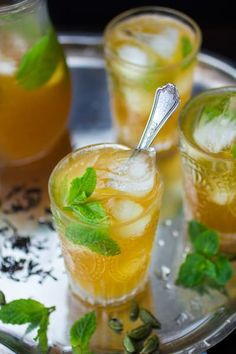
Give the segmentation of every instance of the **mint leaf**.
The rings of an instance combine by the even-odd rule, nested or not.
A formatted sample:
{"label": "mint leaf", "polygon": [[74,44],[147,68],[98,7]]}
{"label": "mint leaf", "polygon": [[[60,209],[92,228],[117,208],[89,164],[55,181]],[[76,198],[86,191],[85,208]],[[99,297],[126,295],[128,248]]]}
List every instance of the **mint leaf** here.
{"label": "mint leaf", "polygon": [[65,232],[65,236],[72,242],[77,245],[84,246],[88,248],[92,251],[101,255],[108,256],[114,256],[120,254],[120,248],[116,241],[108,237],[108,228],[104,226],[98,227],[93,227],[89,225],[84,225],[77,223],[71,223],[66,227]]}
{"label": "mint leaf", "polygon": [[46,353],[48,349],[48,342],[47,333],[49,322],[49,313],[47,309],[45,309],[40,322],[39,324],[39,328],[37,334],[37,335],[34,339],[39,342],[39,344],[40,348],[43,353]]}
{"label": "mint leaf", "polygon": [[203,232],[207,230],[207,228],[202,224],[196,220],[191,220],[188,224],[188,233],[190,237],[192,243],[194,244],[196,238]]}
{"label": "mint leaf", "polygon": [[93,311],[86,314],[81,318],[73,324],[70,330],[70,342],[72,347],[73,353],[80,354],[84,354],[91,353],[89,347],[90,340],[96,329],[97,324],[96,321],[96,316],[95,311]]}
{"label": "mint leaf", "polygon": [[0,306],[2,306],[6,304],[6,299],[4,294],[0,289]]}
{"label": "mint leaf", "polygon": [[19,299],[8,303],[2,307],[1,306],[0,313],[0,319],[3,323],[18,324],[22,324],[40,321],[42,315],[42,311],[45,309],[44,305],[37,301],[30,299]]}
{"label": "mint leaf", "polygon": [[205,275],[204,272],[207,268],[206,261],[205,257],[199,254],[195,253],[187,255],[187,256],[184,263],[181,265],[177,281],[177,284],[180,284],[186,287],[191,287],[189,288],[195,287],[201,284],[204,279]]}
{"label": "mint leaf", "polygon": [[231,153],[234,159],[235,158],[236,160],[236,144],[234,144],[231,149]]}
{"label": "mint leaf", "polygon": [[45,354],[48,350],[47,330],[49,321],[49,316],[55,309],[55,307],[46,308],[44,305],[37,301],[30,299],[19,299],[8,303],[0,308],[0,320],[4,323],[13,324],[17,324],[19,325],[28,323],[30,324],[25,332],[27,333],[31,332],[35,328],[39,327],[37,335],[35,339],[39,341],[40,350]]}
{"label": "mint leaf", "polygon": [[186,57],[188,55],[192,52],[193,48],[192,42],[190,40],[187,36],[182,36],[181,39],[181,45],[182,57]]}
{"label": "mint leaf", "polygon": [[225,97],[221,99],[218,98],[214,101],[210,102],[212,103],[208,105],[203,108],[203,111],[201,116],[201,120],[206,121],[210,121],[217,117],[219,117],[224,111],[226,106],[227,106],[229,99],[228,97]]}
{"label": "mint leaf", "polygon": [[93,202],[88,202],[84,204],[72,205],[72,206],[68,208],[73,211],[76,215],[78,215],[81,221],[86,223],[97,224],[107,224],[109,220],[105,210],[100,202],[96,201],[91,201]]}
{"label": "mint leaf", "polygon": [[33,90],[38,88],[45,84],[52,76],[56,68],[58,63],[62,57],[62,51],[57,39],[55,32],[51,28],[48,33],[38,40],[23,56],[20,62],[18,70],[16,74],[16,78],[20,85],[27,90]]}
{"label": "mint leaf", "polygon": [[217,284],[224,286],[231,278],[233,274],[233,269],[231,264],[227,257],[223,255],[219,255],[215,260],[216,274],[215,280]]}
{"label": "mint leaf", "polygon": [[88,167],[82,177],[77,177],[72,180],[67,201],[68,205],[80,203],[84,201],[89,197],[91,196],[95,189],[96,185],[97,178],[96,177],[96,172],[94,168],[90,167]]}
{"label": "mint leaf", "polygon": [[198,235],[194,240],[193,243],[195,250],[202,254],[206,256],[212,256],[217,254],[219,250],[220,243],[219,240],[219,236],[217,232],[212,230],[206,230]]}

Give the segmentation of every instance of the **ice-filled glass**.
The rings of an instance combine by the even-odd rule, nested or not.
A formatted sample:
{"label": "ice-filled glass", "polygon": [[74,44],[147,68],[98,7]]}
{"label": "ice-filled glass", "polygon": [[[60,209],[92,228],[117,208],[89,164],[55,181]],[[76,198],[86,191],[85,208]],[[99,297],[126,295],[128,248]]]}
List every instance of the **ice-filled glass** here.
{"label": "ice-filled glass", "polygon": [[197,96],[189,102],[183,110],[180,117],[180,136],[184,183],[184,188],[186,203],[186,213],[188,218],[194,218],[211,228],[219,231],[221,238],[221,245],[224,250],[232,252],[236,252],[236,87],[228,87],[207,91]]}
{"label": "ice-filled glass", "polygon": [[[86,301],[104,305],[121,302],[134,295],[144,287],[147,279],[151,254],[159,216],[162,191],[162,184],[156,165],[156,154],[153,148],[141,152],[131,157],[132,150],[125,146],[113,144],[96,144],[79,149],[65,157],[55,168],[50,178],[49,187],[51,205],[56,227],[60,236],[63,254],[71,288],[73,292]],[[75,193],[80,189],[79,196]]]}
{"label": "ice-filled glass", "polygon": [[59,43],[49,18],[45,0],[22,0],[14,1],[6,0],[0,4],[0,164],[18,164],[36,159],[45,154],[59,139],[63,135],[67,123],[70,106],[71,92],[70,79],[62,48]]}
{"label": "ice-filled glass", "polygon": [[176,84],[181,100],[181,104],[172,117],[163,128],[154,142],[158,151],[164,152],[176,147],[178,138],[177,120],[180,110],[190,97],[193,83],[193,75],[201,40],[201,33],[197,24],[187,16],[175,10],[161,7],[145,7],[130,10],[121,14],[115,18],[107,25],[104,35],[105,57],[109,83],[111,105],[118,142],[134,147],[140,136],[145,126],[152,106],[155,89],[170,82]]}

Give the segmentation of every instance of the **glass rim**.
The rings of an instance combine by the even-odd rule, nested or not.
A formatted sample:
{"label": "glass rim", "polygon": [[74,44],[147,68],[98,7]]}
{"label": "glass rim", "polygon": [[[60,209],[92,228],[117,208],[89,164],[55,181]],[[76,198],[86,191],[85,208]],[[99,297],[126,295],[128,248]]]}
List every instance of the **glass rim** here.
{"label": "glass rim", "polygon": [[[53,207],[62,215],[65,220],[85,226],[89,226],[91,228],[96,228],[99,226],[103,227],[107,225],[91,224],[83,222],[69,215],[64,211],[63,211],[61,206],[57,204],[53,195],[52,188],[53,182],[52,184],[53,179],[56,174],[58,169],[66,163],[68,159],[75,153],[79,153],[84,150],[92,149],[95,147],[115,147],[119,148],[123,150],[132,150],[132,148],[121,144],[113,143],[97,143],[93,144],[90,144],[79,148],[69,153],[60,160],[53,169],[50,175],[48,182],[48,190],[50,202]],[[162,180],[158,168],[156,167],[157,174],[159,175],[160,181],[160,185],[156,192],[155,191],[154,199],[153,203],[150,204],[141,215],[135,218],[130,221],[113,223],[112,226],[120,227],[127,226],[131,224],[136,222],[146,216],[156,203],[155,204],[155,199],[158,194],[160,194],[162,186]],[[151,147],[145,150],[148,151],[155,151],[156,156],[156,151],[154,147]]]}
{"label": "glass rim", "polygon": [[[159,6],[143,6],[139,7],[136,7],[125,11],[119,14],[110,20],[106,26],[104,30],[104,49],[105,57],[110,57],[119,62],[129,66],[144,70],[148,69],[152,71],[163,71],[169,69],[173,69],[180,66],[192,61],[197,55],[199,51],[202,41],[202,32],[197,22],[190,17],[186,14],[182,12],[172,8]],[[125,21],[129,16],[133,15],[134,17],[137,15],[145,14],[145,12],[151,12],[162,15],[176,16],[178,20],[185,23],[190,26],[195,35],[196,39],[194,47],[192,51],[185,57],[181,60],[176,63],[170,64],[156,68],[155,66],[151,65],[143,65],[135,64],[129,61],[125,60],[121,58],[116,54],[109,50],[109,46],[106,45],[109,34],[108,32],[113,28],[120,22]]]}
{"label": "glass rim", "polygon": [[208,159],[221,161],[224,162],[228,162],[232,164],[236,164],[236,160],[232,157],[228,157],[216,156],[214,153],[203,150],[199,145],[195,144],[192,143],[184,133],[182,128],[183,124],[188,112],[192,107],[203,100],[201,99],[208,96],[212,96],[212,94],[228,93],[232,92],[236,93],[236,85],[234,86],[224,86],[216,88],[209,89],[198,94],[189,100],[183,108],[180,113],[178,121],[178,127],[180,135],[180,140],[183,139],[188,143],[192,149],[196,151],[201,155]]}
{"label": "glass rim", "polygon": [[15,13],[20,12],[26,10],[31,7],[38,2],[40,2],[43,0],[21,0],[16,3],[7,5],[1,5],[0,3],[0,16],[1,14],[10,13]]}

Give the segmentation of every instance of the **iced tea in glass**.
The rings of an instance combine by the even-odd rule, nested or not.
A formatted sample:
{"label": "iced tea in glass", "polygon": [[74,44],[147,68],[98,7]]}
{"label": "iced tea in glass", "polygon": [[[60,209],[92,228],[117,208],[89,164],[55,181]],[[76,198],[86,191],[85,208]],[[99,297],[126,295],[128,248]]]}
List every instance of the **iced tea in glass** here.
{"label": "iced tea in glass", "polygon": [[[98,144],[82,148],[66,156],[55,168],[50,178],[49,187],[51,205],[56,227],[60,236],[63,254],[71,288],[73,292],[86,301],[104,305],[121,302],[132,296],[142,289],[146,283],[153,244],[159,216],[162,191],[162,183],[156,165],[156,154],[153,148],[143,151],[131,157],[133,150],[121,145],[111,144]],[[80,188],[81,181],[86,185],[85,181],[91,171],[96,174],[96,186],[92,194],[83,202],[84,195],[81,191],[80,197],[76,197],[80,206],[67,207],[72,195],[71,188]],[[95,217],[89,220],[85,218],[85,208],[90,209]]]}
{"label": "iced tea in glass", "polygon": [[134,147],[140,136],[146,124],[151,108],[156,88],[164,85],[170,82],[176,84],[181,100],[181,104],[172,117],[163,128],[154,142],[158,152],[168,151],[177,145],[177,119],[181,109],[190,96],[193,83],[193,74],[196,63],[197,54],[201,43],[201,34],[198,25],[186,15],[172,9],[157,7],[145,7],[130,10],[121,14],[115,18],[107,25],[104,36],[105,54],[109,83],[111,105],[118,142]]}
{"label": "iced tea in glass", "polygon": [[70,79],[62,48],[58,41],[49,18],[45,0],[26,0],[10,1],[6,0],[0,7],[0,164],[16,164],[33,160],[41,156],[57,142],[64,132],[68,117],[70,106],[71,90]]}
{"label": "iced tea in glass", "polygon": [[221,245],[224,250],[232,252],[236,252],[236,87],[227,87],[207,91],[197,96],[189,102],[183,110],[180,117],[180,136],[185,196],[187,217],[196,219],[210,228],[217,230],[221,236]]}

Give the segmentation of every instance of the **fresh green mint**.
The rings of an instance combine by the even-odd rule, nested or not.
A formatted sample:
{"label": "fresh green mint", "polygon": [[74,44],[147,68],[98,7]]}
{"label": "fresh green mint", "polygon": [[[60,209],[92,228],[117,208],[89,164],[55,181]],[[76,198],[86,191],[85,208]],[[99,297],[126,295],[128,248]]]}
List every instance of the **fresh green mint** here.
{"label": "fresh green mint", "polygon": [[187,36],[182,36],[181,39],[181,46],[182,56],[183,58],[190,54],[192,52],[193,48],[192,42],[190,40]]}
{"label": "fresh green mint", "polygon": [[78,218],[81,223],[72,223],[67,226],[65,231],[65,235],[69,240],[75,244],[87,247],[92,251],[105,256],[114,256],[120,253],[119,245],[112,239],[109,236],[108,228],[109,224],[109,219],[107,214],[101,203],[98,201],[89,199],[95,190],[97,181],[96,170],[92,167],[88,167],[85,172],[81,177],[77,177],[72,180],[66,199],[66,204],[63,210],[72,212]]}
{"label": "fresh green mint", "polygon": [[6,304],[6,300],[5,295],[0,289],[0,306],[2,306]]}
{"label": "fresh green mint", "polygon": [[16,78],[18,82],[21,86],[27,90],[33,90],[38,88],[45,84],[52,76],[59,62],[62,57],[62,51],[57,39],[55,32],[51,28],[47,34],[40,38],[23,56],[20,62],[19,67],[16,74]]}
{"label": "fresh green mint", "polygon": [[4,305],[0,309],[0,319],[3,323],[17,325],[25,324],[29,324],[26,333],[30,333],[33,329],[38,328],[37,335],[35,339],[39,344],[40,349],[43,353],[47,353],[48,349],[48,344],[47,331],[49,323],[49,317],[52,312],[55,311],[55,307],[51,307],[47,308],[41,303],[35,300],[29,299],[19,299],[10,302]]}
{"label": "fresh green mint", "polygon": [[70,330],[70,341],[72,348],[73,354],[92,354],[91,350],[90,349],[90,341],[96,329],[97,324],[96,321],[96,316],[95,311],[93,311],[86,314],[81,318],[73,324]]}
{"label": "fresh green mint", "polygon": [[231,153],[234,159],[236,159],[236,144],[234,144],[231,149]]}
{"label": "fresh green mint", "polygon": [[233,270],[231,264],[226,256],[220,253],[219,248],[220,247],[219,236],[217,232],[208,228],[204,225],[195,220],[191,220],[188,225],[188,233],[193,246],[193,253],[188,254],[184,262],[180,267],[177,282],[176,283],[188,288],[201,287],[207,285],[217,287],[219,288],[225,286],[226,284],[231,278],[233,274]]}
{"label": "fresh green mint", "polygon": [[113,239],[109,237],[107,227],[102,227],[96,226],[96,227],[84,225],[77,223],[72,223],[67,226],[65,233],[65,236],[72,242],[77,245],[84,246],[88,248],[92,251],[101,255],[106,256],[114,256],[120,254],[120,249],[117,243]]}

